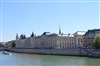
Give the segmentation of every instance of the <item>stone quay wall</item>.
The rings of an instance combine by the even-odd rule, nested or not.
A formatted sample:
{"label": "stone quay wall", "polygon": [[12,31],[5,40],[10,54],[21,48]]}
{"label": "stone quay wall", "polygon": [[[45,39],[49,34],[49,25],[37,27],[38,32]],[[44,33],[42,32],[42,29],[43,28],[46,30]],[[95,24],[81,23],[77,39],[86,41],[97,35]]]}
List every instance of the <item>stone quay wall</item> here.
{"label": "stone quay wall", "polygon": [[9,51],[21,53],[27,53],[40,54],[44,54],[57,55],[72,55],[75,56],[73,55],[80,56],[87,56],[87,53],[88,52],[84,51],[84,49],[75,48],[71,48],[61,49],[21,49],[15,48],[17,49],[9,49]]}

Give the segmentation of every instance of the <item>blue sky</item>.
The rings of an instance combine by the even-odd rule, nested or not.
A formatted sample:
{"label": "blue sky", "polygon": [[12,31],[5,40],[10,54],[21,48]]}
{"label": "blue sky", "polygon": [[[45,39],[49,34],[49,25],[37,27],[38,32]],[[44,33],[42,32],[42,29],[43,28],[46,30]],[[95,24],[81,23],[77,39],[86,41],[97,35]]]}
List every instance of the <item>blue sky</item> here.
{"label": "blue sky", "polygon": [[[49,32],[58,33],[58,30],[59,30],[59,25],[60,26],[63,33],[73,33],[77,31],[87,31],[88,29],[98,29],[99,28],[99,9],[100,7],[99,7],[99,1],[98,0],[91,0],[91,1],[96,1],[96,2],[57,2],[57,1],[62,1],[62,0],[55,0],[56,2],[22,2],[22,1],[29,1],[29,0],[2,0],[3,2],[2,2],[2,16],[0,16],[0,20],[1,20],[1,17],[2,17],[2,32],[1,35],[2,35],[2,41],[8,41],[13,39],[15,39],[16,33],[18,33],[20,35],[20,34],[25,34],[26,36],[30,36],[31,32],[35,32],[38,35],[42,34],[44,31],[49,31]],[[39,0],[30,0],[30,1],[39,1]],[[81,1],[90,1],[90,0],[81,0]],[[54,1],[54,0],[46,0],[46,1]],[[19,1],[19,2],[11,2],[11,1]],[[75,1],[75,0],[69,0],[69,1]],[[68,0],[63,0],[63,1],[68,1]],[[77,0],[77,1],[80,1],[80,0]],[[40,1],[42,1],[42,0],[40,0]],[[43,1],[45,1],[45,0],[43,0]]]}

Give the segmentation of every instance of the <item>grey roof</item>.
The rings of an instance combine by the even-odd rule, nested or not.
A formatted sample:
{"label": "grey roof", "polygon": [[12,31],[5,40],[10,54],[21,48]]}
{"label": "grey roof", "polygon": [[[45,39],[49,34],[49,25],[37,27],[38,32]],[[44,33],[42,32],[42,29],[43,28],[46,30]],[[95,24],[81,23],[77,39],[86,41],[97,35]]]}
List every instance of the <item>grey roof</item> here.
{"label": "grey roof", "polygon": [[86,35],[90,33],[94,33],[98,31],[100,31],[100,29],[92,29],[94,30],[89,30],[84,34]]}

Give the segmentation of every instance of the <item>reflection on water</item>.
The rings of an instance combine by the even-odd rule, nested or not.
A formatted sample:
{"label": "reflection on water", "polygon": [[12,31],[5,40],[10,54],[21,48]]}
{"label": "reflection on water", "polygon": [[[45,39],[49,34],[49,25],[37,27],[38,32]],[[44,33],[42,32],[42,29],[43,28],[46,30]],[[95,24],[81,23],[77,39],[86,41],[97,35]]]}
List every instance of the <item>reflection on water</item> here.
{"label": "reflection on water", "polygon": [[100,66],[100,59],[94,58],[80,57],[66,56],[61,56],[47,55],[42,55],[30,54],[16,53],[11,53],[11,55],[3,55],[0,51],[1,63],[0,64],[2,64],[2,66],[12,66],[10,65],[14,66],[12,65],[17,66]]}

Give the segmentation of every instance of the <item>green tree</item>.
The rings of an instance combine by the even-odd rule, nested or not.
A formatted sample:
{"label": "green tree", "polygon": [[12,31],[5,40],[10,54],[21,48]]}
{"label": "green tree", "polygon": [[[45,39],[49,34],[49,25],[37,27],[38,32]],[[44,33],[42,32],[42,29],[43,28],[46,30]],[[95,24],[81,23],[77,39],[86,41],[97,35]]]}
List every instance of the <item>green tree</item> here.
{"label": "green tree", "polygon": [[16,47],[16,43],[14,41],[12,44],[12,48],[15,48]]}
{"label": "green tree", "polygon": [[34,33],[32,31],[31,37],[34,37]]}
{"label": "green tree", "polygon": [[94,45],[96,49],[100,49],[100,34],[97,34],[95,37],[94,41]]}

